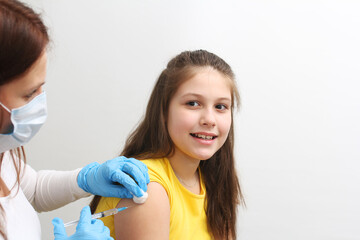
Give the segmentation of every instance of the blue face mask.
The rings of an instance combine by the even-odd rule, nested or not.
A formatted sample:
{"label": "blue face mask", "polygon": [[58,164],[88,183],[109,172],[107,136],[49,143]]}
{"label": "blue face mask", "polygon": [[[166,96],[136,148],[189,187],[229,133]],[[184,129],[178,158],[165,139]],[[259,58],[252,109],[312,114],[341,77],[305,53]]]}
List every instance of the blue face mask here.
{"label": "blue face mask", "polygon": [[11,120],[13,127],[12,133],[8,134],[0,134],[0,153],[4,152],[8,150],[16,148],[21,146],[28,142],[39,130],[46,120],[47,116],[47,111],[46,96],[45,92],[43,92],[37,96],[24,106],[14,109],[10,110],[4,105],[0,101],[0,105],[11,114]]}

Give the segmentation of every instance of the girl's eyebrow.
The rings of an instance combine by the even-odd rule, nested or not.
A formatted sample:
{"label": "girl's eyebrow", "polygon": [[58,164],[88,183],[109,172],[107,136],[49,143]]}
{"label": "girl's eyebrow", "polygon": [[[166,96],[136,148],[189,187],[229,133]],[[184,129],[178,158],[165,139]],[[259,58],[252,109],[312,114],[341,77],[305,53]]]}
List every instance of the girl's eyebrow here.
{"label": "girl's eyebrow", "polygon": [[198,97],[202,97],[202,95],[201,94],[191,93],[187,93],[181,96],[182,97],[189,97],[187,96],[193,97],[191,96]]}
{"label": "girl's eyebrow", "polygon": [[223,98],[219,98],[218,101],[226,101],[231,102],[231,99],[226,97],[221,97]]}
{"label": "girl's eyebrow", "polygon": [[[191,97],[204,98],[204,96],[200,94],[194,93],[187,93],[181,96],[182,97]],[[218,101],[227,101],[231,102],[231,99],[227,97],[221,97],[216,100]]]}

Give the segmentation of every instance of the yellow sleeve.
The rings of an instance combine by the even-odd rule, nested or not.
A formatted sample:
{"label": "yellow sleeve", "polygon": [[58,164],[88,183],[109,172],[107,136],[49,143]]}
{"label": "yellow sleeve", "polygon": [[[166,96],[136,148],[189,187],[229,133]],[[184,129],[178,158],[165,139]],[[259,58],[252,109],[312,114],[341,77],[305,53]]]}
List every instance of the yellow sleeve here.
{"label": "yellow sleeve", "polygon": [[169,179],[168,170],[168,163],[165,161],[169,161],[166,159],[149,159],[147,160],[143,160],[142,162],[146,164],[148,168],[149,178],[150,176],[150,182],[156,182],[162,185],[163,187],[166,191],[168,195],[169,196],[170,196],[170,192],[171,184]]}

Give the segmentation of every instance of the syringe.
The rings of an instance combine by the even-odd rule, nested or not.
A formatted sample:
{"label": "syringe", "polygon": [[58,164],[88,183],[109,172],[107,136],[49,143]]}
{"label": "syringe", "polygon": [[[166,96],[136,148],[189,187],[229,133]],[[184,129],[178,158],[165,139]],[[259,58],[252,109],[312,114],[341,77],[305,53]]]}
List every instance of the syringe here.
{"label": "syringe", "polygon": [[[128,208],[129,207],[123,207],[121,208],[116,208],[108,210],[98,213],[91,215],[92,219],[96,219],[108,216],[117,214],[119,212],[124,210]],[[76,225],[79,221],[80,220],[75,220],[64,224],[64,227],[68,227],[74,225]]]}

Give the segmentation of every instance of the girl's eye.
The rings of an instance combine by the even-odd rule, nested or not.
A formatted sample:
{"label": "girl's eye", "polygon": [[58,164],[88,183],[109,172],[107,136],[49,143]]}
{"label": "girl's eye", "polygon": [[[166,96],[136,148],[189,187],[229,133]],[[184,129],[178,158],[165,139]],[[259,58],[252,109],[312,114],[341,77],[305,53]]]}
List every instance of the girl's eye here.
{"label": "girl's eye", "polygon": [[199,103],[195,101],[190,101],[186,103],[186,104],[190,106],[195,106],[193,107],[198,106],[199,106]]}
{"label": "girl's eye", "polygon": [[219,104],[215,106],[215,108],[220,110],[224,110],[228,109],[228,106],[225,104]]}

